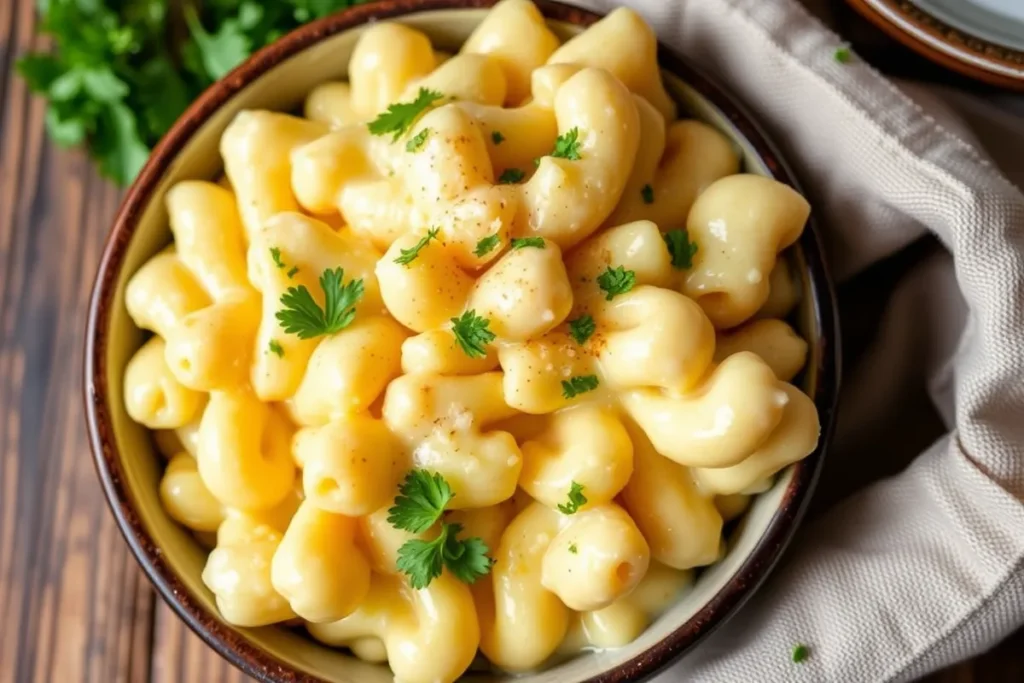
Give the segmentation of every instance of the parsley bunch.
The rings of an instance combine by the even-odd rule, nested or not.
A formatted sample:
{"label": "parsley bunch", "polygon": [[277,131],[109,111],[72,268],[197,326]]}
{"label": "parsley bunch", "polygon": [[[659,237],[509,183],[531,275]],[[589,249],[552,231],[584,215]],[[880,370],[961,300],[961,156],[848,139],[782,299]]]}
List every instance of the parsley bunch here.
{"label": "parsley bunch", "polygon": [[202,90],[246,59],[251,53],[303,23],[367,0],[208,0],[204,2],[168,0],[51,0],[39,3],[41,14],[40,32],[54,37],[55,49],[52,53],[32,52],[21,57],[15,67],[30,89],[48,99],[45,122],[50,138],[63,147],[86,146],[102,174],[122,186],[132,181],[147,159],[151,148]]}
{"label": "parsley bunch", "polygon": [[[463,526],[442,521],[439,535],[433,540],[413,539],[405,542],[398,550],[397,568],[409,577],[410,584],[415,590],[424,588],[446,568],[460,581],[470,584],[489,572],[492,564],[487,545],[478,537],[458,539]],[[388,522],[395,528],[419,534],[425,532],[439,520],[454,494],[441,474],[415,469],[408,474],[392,507],[388,511]]]}

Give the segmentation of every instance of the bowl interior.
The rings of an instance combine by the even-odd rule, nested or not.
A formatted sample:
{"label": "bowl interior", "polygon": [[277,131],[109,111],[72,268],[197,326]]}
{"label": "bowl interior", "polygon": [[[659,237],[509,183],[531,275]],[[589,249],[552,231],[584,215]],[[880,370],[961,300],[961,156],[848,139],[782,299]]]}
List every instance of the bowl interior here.
{"label": "bowl interior", "polygon": [[[109,416],[113,426],[113,455],[118,461],[120,482],[133,513],[160,552],[160,562],[178,577],[187,596],[160,586],[166,598],[187,601],[209,614],[191,623],[209,623],[217,619],[214,599],[200,579],[206,554],[189,533],[165,515],[156,492],[163,465],[147,431],[128,417],[123,407],[122,378],[126,363],[145,338],[128,317],[124,304],[124,283],[145,261],[171,241],[164,201],[165,191],[180,179],[213,179],[222,170],[218,139],[234,115],[244,108],[262,108],[295,111],[312,88],[323,81],[345,78],[349,58],[362,29],[358,27],[328,37],[271,68],[216,110],[176,155],[140,214],[119,271],[107,329],[94,331],[96,335],[106,335],[105,366]],[[728,553],[721,562],[699,574],[692,588],[660,616],[637,641],[619,650],[589,653],[529,677],[534,683],[565,683],[594,677],[625,664],[664,639],[725,589],[757,547],[787,495],[799,465],[781,473],[772,488],[757,498],[743,522],[731,534]],[[332,683],[390,683],[393,679],[387,668],[365,664],[343,653],[320,645],[300,632],[281,628],[233,629],[243,644],[262,650],[297,672]],[[741,150],[746,172],[772,175],[765,162],[726,114],[671,72],[664,71],[667,88],[688,113],[717,127]],[[803,389],[814,398],[824,354],[834,352],[818,342],[822,332],[804,253],[798,246],[789,253],[805,294],[792,322],[810,343],[811,356],[801,380]],[[456,50],[485,15],[485,9],[446,9],[403,15],[399,20],[425,32],[440,49]],[[580,26],[552,21],[552,28],[564,39],[582,30]],[[467,680],[495,681],[512,679],[500,674],[469,675]]]}

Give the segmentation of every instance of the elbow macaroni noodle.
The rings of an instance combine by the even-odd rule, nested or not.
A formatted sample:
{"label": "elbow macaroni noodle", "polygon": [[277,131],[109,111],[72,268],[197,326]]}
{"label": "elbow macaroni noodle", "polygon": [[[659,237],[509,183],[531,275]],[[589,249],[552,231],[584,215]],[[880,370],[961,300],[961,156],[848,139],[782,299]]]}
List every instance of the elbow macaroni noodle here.
{"label": "elbow macaroni noodle", "polygon": [[[723,524],[739,516],[779,470],[811,453],[818,441],[818,418],[813,401],[791,384],[808,359],[808,344],[783,320],[801,296],[783,251],[798,239],[810,207],[794,190],[768,178],[741,173],[739,156],[727,139],[707,124],[681,118],[661,81],[653,33],[634,12],[621,8],[562,46],[529,0],[501,0],[455,56],[437,53],[423,32],[397,23],[379,23],[365,29],[351,58],[348,80],[323,84],[308,95],[304,118],[266,111],[242,111],[220,140],[226,180],[180,182],[165,197],[174,244],[145,263],[127,284],[126,307],[137,326],[154,334],[131,359],[123,377],[127,413],[152,431],[167,464],[158,492],[168,515],[213,546],[202,576],[225,620],[243,627],[301,619],[315,639],[389,666],[403,683],[451,683],[464,673],[480,650],[496,666],[515,673],[540,667],[554,654],[629,644],[690,583],[692,569],[715,563],[724,553]],[[448,568],[417,590],[403,568],[406,543],[433,543],[450,528],[482,542],[494,566],[472,584]],[[416,534],[389,520],[401,481],[412,468],[442,475],[452,494],[442,521]],[[441,95],[393,134],[375,134],[368,125],[393,104],[416,101],[430,90]]]}

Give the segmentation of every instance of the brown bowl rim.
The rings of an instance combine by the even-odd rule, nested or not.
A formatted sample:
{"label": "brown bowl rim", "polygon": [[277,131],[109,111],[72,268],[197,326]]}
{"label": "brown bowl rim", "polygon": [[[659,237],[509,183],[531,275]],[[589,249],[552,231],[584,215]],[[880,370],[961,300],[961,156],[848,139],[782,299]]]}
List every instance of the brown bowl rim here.
{"label": "brown bowl rim", "polygon": [[[985,39],[953,26],[906,0],[846,0],[850,5],[864,17],[889,36],[926,58],[947,68],[984,83],[1012,90],[1024,90],[1024,52]],[[910,33],[881,12],[880,6],[898,15],[916,29],[920,35]],[[1005,74],[1000,68],[1016,69],[1018,75]]]}
{"label": "brown bowl rim", "polygon": [[[127,486],[116,447],[106,380],[106,354],[107,334],[120,268],[141,215],[158,184],[178,154],[209,117],[248,84],[278,64],[330,36],[368,22],[421,11],[491,7],[498,0],[385,0],[354,7],[303,26],[256,53],[198,98],[157,145],[123,201],[102,254],[89,305],[84,354],[84,400],[94,464],[107,500],[131,551],[160,595],[197,635],[223,657],[250,676],[265,683],[329,683],[323,679],[299,671],[256,646],[204,608],[167,564],[161,551],[136,513],[134,496]],[[658,643],[619,666],[587,679],[587,683],[624,683],[649,679],[678,659],[738,610],[770,573],[794,533],[811,497],[832,432],[840,378],[839,327],[834,294],[814,216],[800,240],[809,273],[814,318],[820,333],[815,400],[823,427],[816,451],[796,465],[791,482],[764,535],[732,579],[691,618]],[[720,110],[755,149],[775,178],[799,189],[796,180],[762,132],[736,101],[681,57],[659,43],[659,59],[662,67],[676,74]],[[587,27],[604,15],[551,0],[534,0],[546,18]]]}

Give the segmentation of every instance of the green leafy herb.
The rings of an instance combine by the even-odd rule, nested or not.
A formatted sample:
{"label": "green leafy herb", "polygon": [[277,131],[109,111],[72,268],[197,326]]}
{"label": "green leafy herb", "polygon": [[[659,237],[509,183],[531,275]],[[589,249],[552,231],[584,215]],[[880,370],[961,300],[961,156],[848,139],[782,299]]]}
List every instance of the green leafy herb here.
{"label": "green leafy herb", "polygon": [[440,518],[445,508],[454,496],[449,486],[441,474],[419,469],[414,469],[408,473],[399,490],[399,496],[395,498],[394,505],[388,511],[387,521],[396,528],[416,533],[423,533]]}
{"label": "green leafy herb", "polygon": [[273,260],[273,261],[277,268],[282,269],[286,267],[285,263],[281,257],[281,252],[279,248],[275,247],[271,247],[269,251]]}
{"label": "green leafy herb", "polygon": [[478,257],[482,257],[491,251],[500,244],[500,240],[499,235],[496,233],[479,240],[473,253]]}
{"label": "green leafy herb", "polygon": [[457,342],[468,357],[475,358],[481,358],[487,355],[486,345],[494,340],[495,334],[489,330],[489,320],[476,315],[474,310],[469,310],[460,316],[451,319],[452,327],[452,332]]}
{"label": "green leafy herb", "polygon": [[610,301],[616,296],[630,291],[635,285],[635,272],[631,270],[625,270],[623,266],[614,268],[608,267],[597,279],[598,286],[606,293],[606,300]]}
{"label": "green leafy herb", "polygon": [[596,327],[595,321],[591,315],[586,314],[569,322],[570,334],[578,344],[582,345],[592,336],[595,331]]}
{"label": "green leafy herb", "polygon": [[571,554],[576,554],[578,553],[578,549],[576,544],[574,543],[570,545],[568,549]]}
{"label": "green leafy herb", "polygon": [[803,644],[798,644],[793,647],[791,658],[794,663],[801,663],[809,657],[809,650],[807,646]]}
{"label": "green leafy herb", "polygon": [[[442,522],[439,535],[433,540],[412,539],[402,545],[398,552],[397,568],[409,576],[412,588],[423,589],[447,567],[461,582],[472,583],[490,571],[492,560],[487,556],[488,548],[480,538],[457,539],[462,529],[461,525]],[[418,534],[425,532],[439,520],[454,495],[442,475],[415,468],[407,474],[386,520],[395,528]]]}
{"label": "green leafy herb", "polygon": [[419,254],[419,252],[438,236],[439,229],[435,228],[428,231],[426,235],[410,248],[400,250],[400,256],[394,259],[394,262],[401,265],[407,265],[413,261]]}
{"label": "green leafy herb", "polygon": [[500,145],[505,139],[501,132],[497,131],[493,131],[491,135],[492,140],[495,145]]}
{"label": "green leafy herb", "polygon": [[557,158],[564,158],[570,160],[579,160],[582,158],[579,151],[580,143],[578,140],[579,132],[578,127],[574,127],[556,139],[555,146],[551,156]]}
{"label": "green leafy herb", "polygon": [[425,144],[427,137],[431,134],[431,129],[427,128],[424,128],[416,135],[409,139],[406,145],[406,152],[416,152]]}
{"label": "green leafy herb", "polygon": [[459,580],[470,585],[489,572],[493,562],[487,555],[488,548],[480,537],[473,537],[463,540],[457,538],[463,527],[459,524],[442,523],[439,535],[433,540],[414,539],[407,541],[399,548],[396,567],[408,576],[410,585],[417,590],[427,587],[433,579],[439,577],[445,567]]}
{"label": "green leafy herb", "polygon": [[270,351],[279,357],[284,357],[284,351],[282,347],[278,341],[274,339],[271,339],[268,346]]}
{"label": "green leafy herb", "polygon": [[298,273],[300,269],[296,266],[289,269],[289,270],[286,274],[289,279],[293,279],[294,275]]}
{"label": "green leafy herb", "polygon": [[511,241],[511,247],[513,250],[517,250],[530,247],[544,249],[545,247],[545,242],[543,238],[539,237],[530,237],[526,238],[513,238]]}
{"label": "green leafy herb", "polygon": [[682,270],[692,268],[692,260],[698,250],[697,244],[689,241],[688,233],[686,229],[678,229],[667,232],[663,236],[671,256],[671,262],[673,267],[678,270]]}
{"label": "green leafy herb", "polygon": [[37,3],[41,12],[40,32],[53,37],[54,53],[27,53],[17,61],[17,70],[31,90],[49,100],[44,120],[51,139],[60,146],[85,145],[103,174],[121,186],[132,181],[147,159],[150,150],[191,102],[209,85],[245,60],[249,55],[304,22],[367,0],[282,0],[264,3],[257,0],[210,0],[206,2],[169,2],[165,0],[43,0]]}
{"label": "green leafy herb", "polygon": [[587,502],[587,498],[583,495],[583,486],[576,481],[572,481],[568,495],[568,503],[557,505],[557,509],[565,515],[570,515],[574,514]]}
{"label": "green leafy herb", "polygon": [[835,49],[834,56],[835,61],[841,63],[847,63],[851,60],[852,54],[849,45],[842,45]]}
{"label": "green leafy herb", "polygon": [[444,97],[441,93],[423,88],[420,88],[414,101],[407,103],[394,103],[388,106],[387,110],[367,125],[372,135],[381,135],[392,134],[392,142],[397,141],[432,104]]}
{"label": "green leafy herb", "polygon": [[498,184],[515,184],[521,182],[525,176],[525,173],[521,170],[517,168],[507,168],[502,173],[498,179]]}
{"label": "green leafy herb", "polygon": [[654,192],[653,187],[649,184],[645,184],[641,190],[641,195],[644,203],[649,205],[654,203]]}
{"label": "green leafy herb", "polygon": [[301,339],[310,339],[323,335],[333,334],[348,326],[355,317],[355,306],[364,294],[364,287],[362,279],[355,279],[343,285],[344,272],[342,268],[324,270],[319,280],[319,284],[324,295],[324,306],[322,310],[305,286],[291,287],[281,296],[280,302],[284,308],[276,312],[276,318],[286,333],[295,334]]}
{"label": "green leafy herb", "polygon": [[599,383],[598,378],[594,375],[586,375],[582,376],[574,376],[561,382],[563,398],[572,399],[579,395],[596,389]]}

